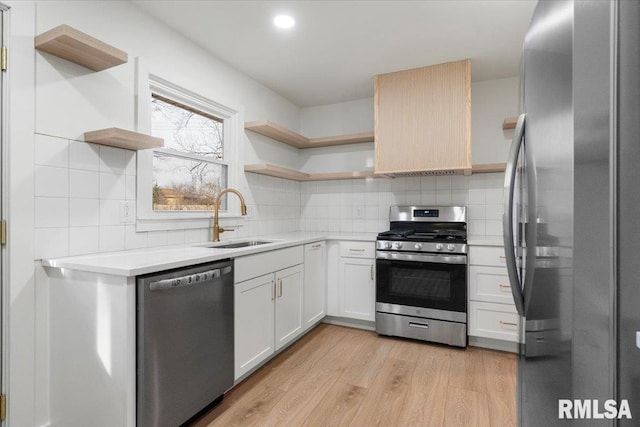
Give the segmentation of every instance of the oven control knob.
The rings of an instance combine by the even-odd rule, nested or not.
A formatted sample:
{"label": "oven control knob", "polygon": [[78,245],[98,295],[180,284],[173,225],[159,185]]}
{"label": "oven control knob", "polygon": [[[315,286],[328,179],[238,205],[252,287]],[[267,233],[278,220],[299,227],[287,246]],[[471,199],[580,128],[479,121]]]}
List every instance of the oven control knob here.
{"label": "oven control knob", "polygon": [[384,245],[384,248],[389,249],[391,249],[392,245],[392,243],[390,242],[386,242],[382,245]]}
{"label": "oven control knob", "polygon": [[439,243],[437,244],[436,244],[435,248],[437,248],[435,249],[439,251],[443,250],[443,246],[444,248],[443,244]]}
{"label": "oven control knob", "polygon": [[421,250],[422,248],[422,244],[420,243],[416,243],[414,247],[415,247],[416,250]]}
{"label": "oven control knob", "polygon": [[447,247],[448,250],[450,251],[454,251],[455,247],[455,245],[453,244],[449,244]]}
{"label": "oven control knob", "polygon": [[401,249],[402,247],[402,243],[400,242],[395,242],[393,245],[394,249]]}

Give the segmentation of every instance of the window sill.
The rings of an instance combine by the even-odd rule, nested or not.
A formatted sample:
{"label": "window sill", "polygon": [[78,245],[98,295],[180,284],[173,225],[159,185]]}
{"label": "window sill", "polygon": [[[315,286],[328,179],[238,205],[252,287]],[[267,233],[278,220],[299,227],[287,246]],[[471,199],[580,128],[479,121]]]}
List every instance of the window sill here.
{"label": "window sill", "polygon": [[[176,230],[211,228],[213,225],[213,213],[206,215],[197,215],[186,217],[171,218],[166,216],[161,218],[153,217],[139,217],[136,221],[136,232],[142,232]],[[244,222],[244,218],[240,215],[226,214],[220,214],[219,221],[222,226],[230,227],[235,226],[235,227],[242,226]]]}

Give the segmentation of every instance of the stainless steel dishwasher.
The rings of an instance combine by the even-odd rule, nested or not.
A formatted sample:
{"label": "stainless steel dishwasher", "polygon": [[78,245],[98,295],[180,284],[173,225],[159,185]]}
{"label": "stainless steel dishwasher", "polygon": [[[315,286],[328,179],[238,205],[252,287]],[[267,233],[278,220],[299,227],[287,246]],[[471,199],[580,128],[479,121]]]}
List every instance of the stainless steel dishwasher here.
{"label": "stainless steel dishwasher", "polygon": [[234,384],[234,288],[233,259],[137,277],[137,427],[175,427],[184,423],[217,400]]}

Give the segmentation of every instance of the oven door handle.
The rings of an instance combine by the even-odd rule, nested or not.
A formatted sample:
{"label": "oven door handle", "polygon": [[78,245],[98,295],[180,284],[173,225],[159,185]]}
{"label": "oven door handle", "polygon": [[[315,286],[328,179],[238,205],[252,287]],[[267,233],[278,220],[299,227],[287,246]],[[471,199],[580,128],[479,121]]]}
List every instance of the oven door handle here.
{"label": "oven door handle", "polygon": [[467,264],[467,255],[438,255],[440,254],[433,255],[425,254],[403,253],[394,252],[376,251],[376,259],[392,260],[397,261],[422,262],[449,264]]}

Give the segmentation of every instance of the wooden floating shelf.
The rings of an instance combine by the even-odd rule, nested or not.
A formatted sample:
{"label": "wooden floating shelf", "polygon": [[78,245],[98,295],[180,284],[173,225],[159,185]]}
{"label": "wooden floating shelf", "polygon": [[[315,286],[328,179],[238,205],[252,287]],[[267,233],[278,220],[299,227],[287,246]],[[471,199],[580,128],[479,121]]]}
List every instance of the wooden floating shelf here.
{"label": "wooden floating shelf", "polygon": [[35,49],[42,51],[75,63],[95,71],[99,71],[129,62],[127,53],[103,42],[76,29],[67,25],[61,25],[35,37]]}
{"label": "wooden floating shelf", "polygon": [[338,172],[332,173],[327,173],[309,174],[294,170],[270,164],[251,164],[244,167],[245,172],[249,172],[269,176],[293,180],[301,182],[313,181],[330,180],[355,179],[362,179],[375,176],[373,170],[367,171]]}
{"label": "wooden floating shelf", "polygon": [[370,132],[317,138],[308,138],[302,135],[270,121],[266,120],[262,121],[245,122],[245,128],[254,132],[300,149],[319,147],[342,145],[370,142],[374,142],[374,133]]}
{"label": "wooden floating shelf", "polygon": [[511,117],[505,118],[503,122],[502,129],[505,130],[514,129],[516,125],[518,117],[516,115],[515,117]]}
{"label": "wooden floating shelf", "polygon": [[504,172],[506,167],[506,163],[497,163],[493,164],[478,164],[472,166],[472,174],[483,173]]}
{"label": "wooden floating shelf", "polygon": [[90,142],[120,148],[132,150],[139,150],[163,147],[165,143],[163,139],[131,131],[115,128],[110,128],[88,132],[84,133],[84,138],[85,142]]}

